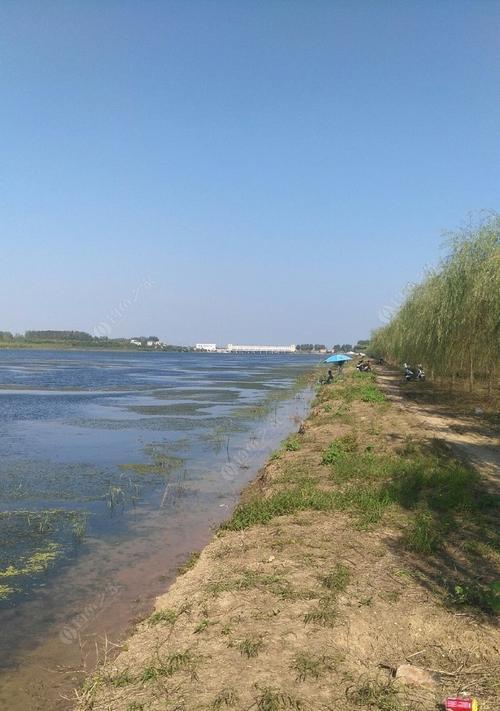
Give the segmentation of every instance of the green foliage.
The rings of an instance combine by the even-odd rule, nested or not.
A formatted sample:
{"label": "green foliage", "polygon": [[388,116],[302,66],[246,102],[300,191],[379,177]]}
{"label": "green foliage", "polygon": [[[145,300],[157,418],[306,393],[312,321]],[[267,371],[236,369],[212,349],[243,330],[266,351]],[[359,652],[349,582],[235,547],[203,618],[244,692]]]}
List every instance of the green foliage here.
{"label": "green foliage", "polygon": [[347,453],[351,453],[357,451],[357,437],[353,434],[348,434],[343,437],[336,439],[327,449],[322,458],[322,463],[329,465],[335,464],[340,459]]}
{"label": "green foliage", "polygon": [[300,439],[298,435],[291,435],[285,440],[284,445],[284,449],[287,451],[298,451],[300,448]]}
{"label": "green foliage", "polygon": [[302,352],[312,352],[316,351],[317,352],[326,350],[326,346],[323,344],[298,344],[300,345],[296,345],[296,350]]}
{"label": "green foliage", "polygon": [[329,591],[337,593],[345,590],[348,584],[350,577],[350,572],[348,567],[341,563],[337,563],[332,571],[321,578],[321,584],[329,590]]}
{"label": "green foliage", "polygon": [[165,610],[155,611],[148,619],[148,626],[155,626],[159,624],[168,624],[173,625],[176,621],[179,615],[176,610],[166,609]]}
{"label": "green foliage", "polygon": [[442,543],[441,537],[438,532],[436,524],[433,515],[427,511],[417,512],[417,514],[412,520],[405,533],[404,540],[408,549],[424,555],[432,555],[439,549]]}
{"label": "green foliage", "polygon": [[332,390],[327,396],[330,399],[342,399],[345,403],[349,403],[359,399],[364,402],[377,403],[385,402],[385,396],[375,383],[375,375],[370,372],[359,372],[355,371],[350,379]]}
{"label": "green foliage", "polygon": [[80,331],[49,330],[41,331],[29,330],[25,332],[25,340],[32,342],[70,341],[68,342],[81,341],[92,341],[93,337],[88,333]]}
{"label": "green foliage", "polygon": [[466,584],[464,583],[455,585],[450,595],[452,602],[458,605],[477,607],[487,612],[490,612],[496,615],[500,615],[500,581],[496,581],[485,588],[477,584]]}
{"label": "green foliage", "polygon": [[353,350],[352,345],[353,344],[346,343],[342,344],[335,344],[332,349],[336,352],[345,352]]}
{"label": "green foliage", "polygon": [[436,270],[429,272],[424,281],[411,290],[402,306],[387,325],[373,334],[370,349],[372,355],[381,356],[392,362],[400,364],[405,361],[422,364],[434,375],[468,378],[471,390],[477,375],[494,383],[500,359],[500,215],[493,214],[474,226],[465,228],[450,237],[450,253]]}
{"label": "green foliage", "polygon": [[300,487],[296,487],[278,492],[266,498],[256,497],[245,503],[238,505],[231,519],[221,527],[230,530],[241,530],[257,524],[265,524],[278,516],[295,513],[299,511],[310,510],[330,510],[334,508],[335,493],[322,491],[310,484]]}

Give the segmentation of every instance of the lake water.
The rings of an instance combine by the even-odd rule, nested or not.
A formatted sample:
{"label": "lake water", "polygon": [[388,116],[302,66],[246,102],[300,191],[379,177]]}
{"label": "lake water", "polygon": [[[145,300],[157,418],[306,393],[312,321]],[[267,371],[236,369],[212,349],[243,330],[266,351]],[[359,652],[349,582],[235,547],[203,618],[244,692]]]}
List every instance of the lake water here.
{"label": "lake water", "polygon": [[119,641],[134,621],[149,611],[154,597],[163,592],[189,554],[207,543],[214,527],[229,515],[239,492],[285,435],[297,428],[307,409],[310,393],[299,381],[319,360],[309,356],[253,356],[217,354],[0,350],[0,707],[14,711],[56,711],[73,708],[70,696],[83,671],[95,664],[96,641],[102,653],[105,638]]}

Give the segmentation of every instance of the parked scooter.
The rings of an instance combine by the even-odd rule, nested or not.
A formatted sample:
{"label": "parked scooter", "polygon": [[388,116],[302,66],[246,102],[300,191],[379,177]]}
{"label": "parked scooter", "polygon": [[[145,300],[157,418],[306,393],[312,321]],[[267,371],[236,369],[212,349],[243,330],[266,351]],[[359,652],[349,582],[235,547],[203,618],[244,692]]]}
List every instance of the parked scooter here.
{"label": "parked scooter", "polygon": [[424,381],[425,379],[425,373],[421,365],[418,365],[415,369],[406,363],[404,363],[405,374],[405,378],[406,382],[415,380],[419,380]]}
{"label": "parked scooter", "polygon": [[371,371],[371,365],[369,361],[364,361],[364,359],[361,359],[356,366],[357,370],[360,372],[367,372]]}

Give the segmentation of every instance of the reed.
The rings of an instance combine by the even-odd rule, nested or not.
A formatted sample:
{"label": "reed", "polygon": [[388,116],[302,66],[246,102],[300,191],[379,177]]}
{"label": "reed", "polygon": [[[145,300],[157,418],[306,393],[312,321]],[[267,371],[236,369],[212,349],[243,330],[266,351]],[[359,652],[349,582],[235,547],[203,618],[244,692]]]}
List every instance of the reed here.
{"label": "reed", "polygon": [[410,362],[423,364],[431,378],[448,377],[453,384],[466,381],[471,392],[478,382],[487,383],[490,393],[496,381],[500,357],[500,214],[493,213],[478,222],[450,235],[448,240],[449,252],[438,268],[429,272],[423,281],[412,289],[406,300],[387,326],[373,332],[370,345],[371,353],[394,363]]}

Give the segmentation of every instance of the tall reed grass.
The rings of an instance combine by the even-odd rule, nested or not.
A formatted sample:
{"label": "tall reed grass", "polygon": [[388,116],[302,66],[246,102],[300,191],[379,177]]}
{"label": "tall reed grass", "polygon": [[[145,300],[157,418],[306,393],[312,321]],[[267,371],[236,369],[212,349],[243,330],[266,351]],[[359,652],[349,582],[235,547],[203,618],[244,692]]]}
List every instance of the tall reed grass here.
{"label": "tall reed grass", "polygon": [[492,213],[478,222],[449,235],[449,253],[436,269],[430,271],[422,282],[414,287],[403,304],[388,325],[374,332],[370,344],[371,354],[399,364],[405,361],[423,364],[431,377],[448,377],[452,380],[467,380],[471,392],[478,380],[488,382],[490,390],[497,381],[500,357],[500,214]]}

